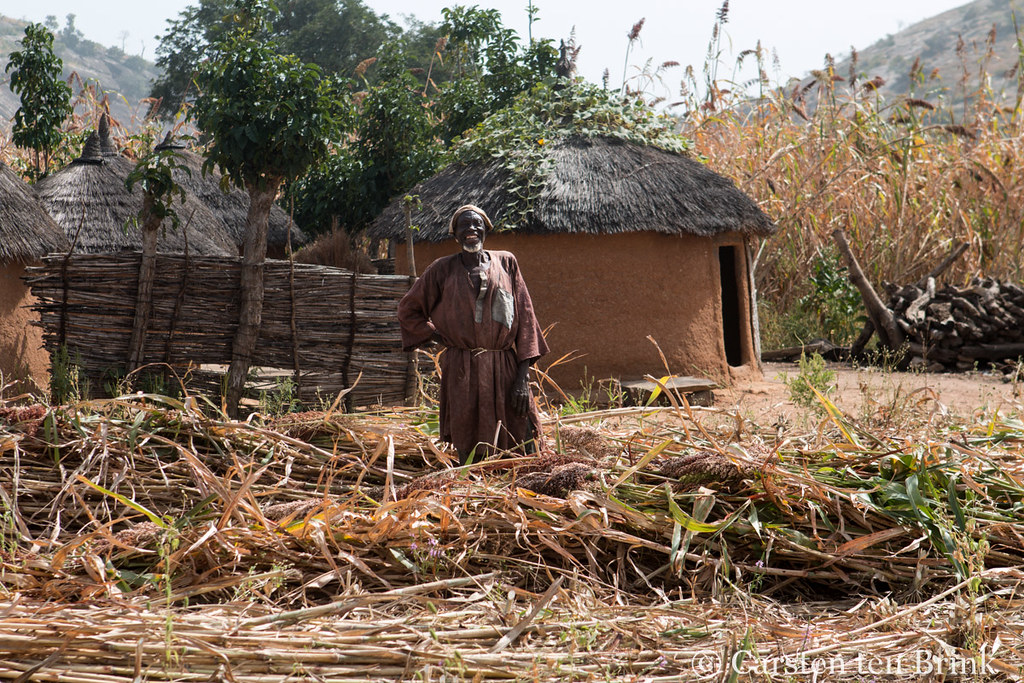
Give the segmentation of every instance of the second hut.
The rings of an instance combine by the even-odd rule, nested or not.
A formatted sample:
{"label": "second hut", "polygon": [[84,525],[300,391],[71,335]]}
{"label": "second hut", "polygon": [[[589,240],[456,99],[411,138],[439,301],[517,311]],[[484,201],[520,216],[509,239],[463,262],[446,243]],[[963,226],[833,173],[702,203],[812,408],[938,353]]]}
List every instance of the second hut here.
{"label": "second hut", "polygon": [[[189,150],[180,141],[175,142],[169,134],[155,150],[171,149],[177,152],[188,171],[176,171],[175,178],[188,194],[193,195],[222,219],[241,254],[250,199],[247,193],[233,186],[225,190],[222,186],[223,175],[217,171],[204,172],[203,167],[205,160],[201,155]],[[268,218],[267,247],[267,258],[287,259],[288,246],[294,251],[307,242],[307,236],[281,207],[274,203]]]}
{"label": "second hut", "polygon": [[[106,133],[106,126],[101,126],[101,132],[90,135],[79,158],[63,169],[39,181],[36,188],[42,206],[63,230],[76,253],[115,253],[120,251],[141,249],[141,232],[134,223],[144,200],[141,188],[128,191],[125,182],[134,167],[134,163],[114,152]],[[187,248],[191,255],[234,256],[237,250],[224,222],[199,200],[187,194],[184,203],[174,206],[182,224],[176,229],[171,228],[166,220],[158,244],[158,252],[181,253]]]}
{"label": "second hut", "polygon": [[[541,323],[551,327],[547,338],[552,352],[540,367],[569,354],[576,359],[551,367],[549,373],[565,390],[578,390],[596,379],[638,380],[647,375],[673,374],[703,378],[722,384],[760,376],[755,297],[750,263],[757,239],[775,231],[774,223],[731,181],[685,155],[610,137],[573,135],[548,145],[549,169],[527,221],[511,231],[498,231],[487,236],[486,249],[512,251],[519,261]],[[473,203],[485,209],[498,226],[514,201],[508,190],[510,176],[499,159],[450,166],[407,192],[418,197],[423,206],[411,216],[416,227],[415,265],[420,271],[435,259],[458,248],[448,234],[448,220],[458,206]],[[371,235],[404,242],[407,229],[401,199],[391,203],[371,228]],[[395,250],[397,274],[411,272],[404,246]],[[656,341],[665,357],[664,363],[652,340]]]}

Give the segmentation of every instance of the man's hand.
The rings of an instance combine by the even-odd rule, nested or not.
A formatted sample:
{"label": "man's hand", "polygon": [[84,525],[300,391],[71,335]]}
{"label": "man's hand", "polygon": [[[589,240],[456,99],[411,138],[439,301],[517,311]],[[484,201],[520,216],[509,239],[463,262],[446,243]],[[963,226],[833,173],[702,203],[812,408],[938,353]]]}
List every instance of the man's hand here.
{"label": "man's hand", "polygon": [[529,407],[530,398],[528,384],[528,377],[529,365],[528,361],[521,361],[517,369],[517,375],[512,387],[511,404],[516,415],[523,417],[527,415]]}

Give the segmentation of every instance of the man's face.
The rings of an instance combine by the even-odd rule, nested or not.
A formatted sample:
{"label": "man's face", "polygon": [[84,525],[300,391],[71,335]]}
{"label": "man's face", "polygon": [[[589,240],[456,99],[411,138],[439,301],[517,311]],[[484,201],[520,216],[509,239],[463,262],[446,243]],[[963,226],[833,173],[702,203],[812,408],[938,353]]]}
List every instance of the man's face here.
{"label": "man's face", "polygon": [[483,247],[486,232],[484,221],[481,215],[473,211],[466,211],[458,216],[455,226],[455,236],[464,251],[471,253],[479,252]]}

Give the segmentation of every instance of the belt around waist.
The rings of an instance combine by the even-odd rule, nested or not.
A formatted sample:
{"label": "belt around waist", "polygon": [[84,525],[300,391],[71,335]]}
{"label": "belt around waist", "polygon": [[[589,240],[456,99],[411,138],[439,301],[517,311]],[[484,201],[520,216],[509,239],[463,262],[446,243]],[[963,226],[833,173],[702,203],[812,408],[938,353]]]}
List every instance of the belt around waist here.
{"label": "belt around waist", "polygon": [[458,347],[451,346],[446,348],[454,350],[464,351],[472,353],[474,355],[479,355],[483,353],[494,352],[512,351],[512,347],[497,349],[491,349],[479,347],[474,348]]}

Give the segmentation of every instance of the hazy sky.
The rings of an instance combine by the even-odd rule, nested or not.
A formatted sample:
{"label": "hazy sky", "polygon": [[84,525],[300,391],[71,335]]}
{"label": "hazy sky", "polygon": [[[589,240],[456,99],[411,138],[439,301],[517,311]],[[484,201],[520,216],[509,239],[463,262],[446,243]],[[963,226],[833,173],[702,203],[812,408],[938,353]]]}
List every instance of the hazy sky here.
{"label": "hazy sky", "polygon": [[[962,0],[860,0],[854,4],[815,0],[731,0],[723,46],[729,73],[720,70],[719,76],[730,77],[735,54],[755,46],[758,41],[777,54],[782,73],[768,73],[773,80],[820,67],[827,52],[837,57],[848,52],[851,46],[861,49],[907,25],[966,3]],[[629,29],[641,18],[647,19],[628,62],[637,67],[650,60],[653,67],[670,60],[699,67],[703,64],[712,25],[722,0],[534,0],[540,11],[533,30],[536,37],[565,38],[575,26],[577,42],[582,48],[578,62],[580,74],[597,83],[607,67],[614,85],[621,83]],[[165,31],[167,21],[192,2],[185,0],[42,0],[28,4],[21,0],[0,0],[0,14],[38,22],[54,14],[63,26],[67,13],[76,14],[76,26],[86,37],[106,45],[119,45],[129,52],[153,59],[158,35]],[[403,15],[413,14],[423,21],[438,21],[441,8],[455,3],[450,0],[364,0],[377,13],[387,13],[401,25]],[[500,9],[507,25],[526,37],[528,0],[462,0],[462,4],[473,4]],[[680,68],[665,74],[669,84],[676,84],[683,75]]]}

